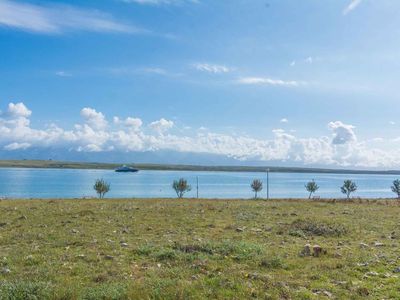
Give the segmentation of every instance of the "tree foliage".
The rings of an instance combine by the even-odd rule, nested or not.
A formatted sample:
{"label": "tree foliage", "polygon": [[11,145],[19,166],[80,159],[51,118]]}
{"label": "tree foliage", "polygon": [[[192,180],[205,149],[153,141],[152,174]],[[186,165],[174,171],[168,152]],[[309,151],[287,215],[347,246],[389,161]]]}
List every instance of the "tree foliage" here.
{"label": "tree foliage", "polygon": [[319,187],[314,180],[314,178],[312,181],[308,182],[305,186],[306,189],[309,193],[309,199],[311,198],[312,194],[316,192],[319,188]]}
{"label": "tree foliage", "polygon": [[183,178],[178,179],[180,180],[174,180],[172,187],[175,191],[178,197],[178,198],[182,198],[186,192],[192,191],[190,190],[192,189],[191,187],[187,182],[187,180]]}
{"label": "tree foliage", "polygon": [[397,179],[393,181],[393,186],[392,184],[391,189],[396,195],[397,193],[397,195],[400,200],[400,180],[398,179]]}
{"label": "tree foliage", "polygon": [[253,191],[254,193],[255,191],[255,199],[257,199],[258,192],[260,192],[263,188],[263,184],[261,180],[257,179],[256,179],[251,183],[251,187]]}
{"label": "tree foliage", "polygon": [[105,194],[109,192],[110,190],[110,184],[105,181],[102,179],[97,179],[93,187],[96,192],[99,196],[100,199],[104,198]]}
{"label": "tree foliage", "polygon": [[349,199],[351,194],[357,190],[357,186],[354,181],[349,180],[345,180],[343,186],[341,188],[341,192],[347,196],[347,199]]}

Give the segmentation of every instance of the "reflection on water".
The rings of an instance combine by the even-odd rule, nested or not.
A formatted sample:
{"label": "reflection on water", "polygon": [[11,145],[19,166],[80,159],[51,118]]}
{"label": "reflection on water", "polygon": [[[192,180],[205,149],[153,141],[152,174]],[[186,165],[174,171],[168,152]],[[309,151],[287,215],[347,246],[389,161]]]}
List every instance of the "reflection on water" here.
{"label": "reflection on water", "polygon": [[[92,186],[97,178],[102,178],[111,184],[111,190],[107,197],[123,198],[130,197],[143,198],[158,197],[176,197],[171,187],[172,181],[183,177],[187,179],[194,189],[186,196],[191,197],[196,197],[196,177],[199,177],[199,196],[205,198],[251,198],[253,194],[250,188],[250,184],[253,179],[260,179],[264,181],[264,188],[266,184],[266,173],[234,172],[203,172],[181,171],[141,171],[137,173],[117,173],[111,170],[79,170],[57,169],[17,169],[5,168],[0,170],[0,197],[23,198],[78,198],[95,196]],[[320,187],[317,195],[323,197],[343,197],[339,188],[345,179],[351,179],[355,181],[360,189],[353,196],[364,197],[395,197],[390,188],[393,180],[398,177],[391,175],[352,175],[324,174],[270,173],[270,198],[306,198],[308,194],[304,187],[307,181],[314,179]],[[265,189],[260,193],[260,197],[266,197]]]}

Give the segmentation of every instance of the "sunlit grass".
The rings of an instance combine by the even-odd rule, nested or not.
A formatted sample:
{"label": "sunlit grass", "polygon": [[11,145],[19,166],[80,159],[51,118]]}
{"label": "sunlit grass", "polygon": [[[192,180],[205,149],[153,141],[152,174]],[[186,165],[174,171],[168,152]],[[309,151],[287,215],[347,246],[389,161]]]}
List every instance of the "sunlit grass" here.
{"label": "sunlit grass", "polygon": [[[400,266],[399,221],[400,206],[393,200],[380,200],[357,202],[270,201],[204,200],[107,200],[62,200],[0,201],[0,299],[198,299],[255,298],[278,299],[321,299],[330,297],[341,299],[387,299],[400,297],[400,283],[395,269]],[[306,244],[321,246],[327,252],[319,257],[299,255]]]}

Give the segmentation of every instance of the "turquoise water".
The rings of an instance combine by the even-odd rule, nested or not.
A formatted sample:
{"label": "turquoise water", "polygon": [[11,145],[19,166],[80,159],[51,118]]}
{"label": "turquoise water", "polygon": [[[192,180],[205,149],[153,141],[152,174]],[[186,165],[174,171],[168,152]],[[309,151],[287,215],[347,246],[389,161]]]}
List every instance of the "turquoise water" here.
{"label": "turquoise water", "polygon": [[[19,198],[78,198],[95,196],[92,186],[97,178],[103,178],[111,184],[111,190],[106,197],[142,197],[146,198],[155,197],[176,197],[171,187],[172,181],[181,177],[186,178],[193,187],[192,191],[188,193],[186,197],[196,197],[196,177],[199,177],[199,196],[205,198],[252,198],[253,194],[250,188],[251,181],[256,178],[264,181],[264,190],[260,193],[260,197],[266,197],[266,173],[217,172],[165,171],[141,171],[137,173],[118,173],[108,170],[78,170],[56,169],[20,169],[2,168],[0,172],[0,197]],[[345,179],[351,179],[355,181],[359,188],[354,197],[395,197],[390,188],[392,182],[398,176],[390,175],[358,175],[278,173],[270,173],[270,198],[306,198],[308,195],[304,187],[305,183],[314,178],[321,189],[315,194],[321,197],[332,197],[339,198],[343,197],[339,188]]]}

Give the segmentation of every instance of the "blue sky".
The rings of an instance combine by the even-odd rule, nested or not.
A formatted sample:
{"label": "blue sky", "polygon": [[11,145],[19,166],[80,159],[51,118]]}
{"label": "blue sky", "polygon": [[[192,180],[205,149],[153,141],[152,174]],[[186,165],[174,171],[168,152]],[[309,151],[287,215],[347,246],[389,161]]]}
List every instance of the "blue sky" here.
{"label": "blue sky", "polygon": [[261,165],[276,160],[284,165],[299,164],[349,167],[400,168],[399,148],[400,144],[398,93],[400,46],[400,2],[391,0],[301,0],[232,0],[228,1],[188,0],[18,1],[0,0],[0,148],[11,153],[36,147],[57,147],[79,152],[154,152],[166,150],[181,153],[207,153],[229,157],[242,162],[259,161]]}

